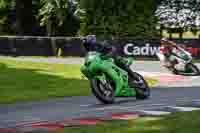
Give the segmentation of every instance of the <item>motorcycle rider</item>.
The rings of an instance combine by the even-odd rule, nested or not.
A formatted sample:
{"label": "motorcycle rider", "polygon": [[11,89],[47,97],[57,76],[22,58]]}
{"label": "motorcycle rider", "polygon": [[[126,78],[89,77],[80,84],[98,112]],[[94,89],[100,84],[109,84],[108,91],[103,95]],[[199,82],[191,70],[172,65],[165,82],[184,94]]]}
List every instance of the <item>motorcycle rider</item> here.
{"label": "motorcycle rider", "polygon": [[96,35],[87,35],[83,40],[83,44],[85,49],[86,49],[87,52],[92,51],[97,51],[106,55],[110,55],[110,56],[114,55],[115,51],[114,47],[113,47],[106,42],[105,41],[103,42],[97,42]]}
{"label": "motorcycle rider", "polygon": [[159,55],[158,55],[163,65],[164,66],[169,68],[173,68],[176,64],[176,61],[172,59],[171,58],[172,51],[175,47],[176,49],[178,48],[176,43],[165,38],[162,38],[160,42],[161,42],[160,52]]}
{"label": "motorcycle rider", "polygon": [[[85,49],[86,49],[87,52],[92,51],[96,51],[102,53],[107,56],[112,58],[113,59],[115,60],[113,61],[117,62],[118,59],[119,61],[121,57],[117,55],[117,51],[115,47],[111,46],[111,45],[104,41],[105,42],[97,42],[96,35],[87,35],[83,40],[83,44]],[[123,65],[125,66],[120,66],[116,63],[119,66],[120,67],[125,70],[130,74],[132,74],[132,69],[131,71],[130,67]]]}

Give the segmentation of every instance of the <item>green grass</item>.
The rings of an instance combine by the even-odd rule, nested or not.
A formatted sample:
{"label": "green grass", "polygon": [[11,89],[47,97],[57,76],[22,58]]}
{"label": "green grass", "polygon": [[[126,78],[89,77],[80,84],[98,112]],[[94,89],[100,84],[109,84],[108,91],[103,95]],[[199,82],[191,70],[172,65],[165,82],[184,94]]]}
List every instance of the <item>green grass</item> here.
{"label": "green grass", "polygon": [[78,65],[68,65],[54,64],[36,63],[28,62],[14,61],[1,59],[0,64],[0,103],[11,103],[19,101],[24,101],[41,100],[50,98],[54,97],[75,96],[89,95],[90,93],[88,81],[84,80],[81,75],[80,70],[79,72],[80,66]]}
{"label": "green grass", "polygon": [[[39,63],[16,61],[1,58],[0,63],[0,104],[31,101],[45,100],[51,98],[71,96],[84,96],[91,95],[90,87],[89,86],[89,82],[84,78],[80,71],[80,65],[71,65],[57,64]],[[148,79],[149,83],[152,85],[156,83],[156,80]]]}
{"label": "green grass", "polygon": [[63,131],[58,133],[199,133],[200,131],[200,119],[199,114],[200,116],[200,111],[195,111],[193,112],[176,113],[162,117],[158,117],[154,118],[150,117],[145,117],[130,121],[116,121],[103,123],[96,126],[76,127],[67,128]]}
{"label": "green grass", "polygon": [[194,60],[194,63],[200,63],[200,59],[196,60]]}

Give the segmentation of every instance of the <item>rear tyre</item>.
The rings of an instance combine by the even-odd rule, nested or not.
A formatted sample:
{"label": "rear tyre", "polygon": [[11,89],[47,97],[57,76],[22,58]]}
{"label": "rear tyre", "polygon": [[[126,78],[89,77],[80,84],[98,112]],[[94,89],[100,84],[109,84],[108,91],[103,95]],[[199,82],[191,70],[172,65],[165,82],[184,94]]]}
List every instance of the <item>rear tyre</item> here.
{"label": "rear tyre", "polygon": [[136,99],[142,99],[142,100],[146,99],[150,97],[150,89],[147,82],[146,81],[141,75],[135,72],[131,72],[131,74],[129,74],[129,85],[132,87],[136,88]]}
{"label": "rear tyre", "polygon": [[105,104],[110,104],[114,103],[114,97],[115,99],[114,91],[114,87],[111,83],[111,82],[107,80],[103,83],[103,82],[97,79],[93,79],[91,82],[91,86],[92,92],[97,99],[101,102]]}

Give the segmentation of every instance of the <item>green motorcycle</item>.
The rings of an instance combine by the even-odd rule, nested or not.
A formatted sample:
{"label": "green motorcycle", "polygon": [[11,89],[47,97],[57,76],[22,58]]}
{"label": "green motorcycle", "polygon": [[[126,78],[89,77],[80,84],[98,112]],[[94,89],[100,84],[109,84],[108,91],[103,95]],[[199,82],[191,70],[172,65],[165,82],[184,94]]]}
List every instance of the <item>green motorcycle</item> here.
{"label": "green motorcycle", "polygon": [[88,53],[85,58],[85,62],[82,66],[81,68],[81,72],[85,75],[90,82],[91,84],[92,93],[96,96],[97,99],[106,104],[110,104],[115,102],[115,97],[136,97],[136,99],[147,99],[150,95],[150,89],[147,83],[143,77],[139,74],[135,72],[131,71],[127,72],[126,70],[130,70],[130,66],[132,63],[133,59],[129,58],[117,57],[114,61],[114,59],[108,56],[106,56],[98,52],[88,52]]}

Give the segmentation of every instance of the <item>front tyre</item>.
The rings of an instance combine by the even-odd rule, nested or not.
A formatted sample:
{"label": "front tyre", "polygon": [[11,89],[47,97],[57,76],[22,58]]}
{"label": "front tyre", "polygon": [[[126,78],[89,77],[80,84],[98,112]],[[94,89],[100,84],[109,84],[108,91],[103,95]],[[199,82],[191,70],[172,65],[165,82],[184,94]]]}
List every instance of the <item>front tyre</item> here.
{"label": "front tyre", "polygon": [[91,82],[91,86],[92,92],[97,99],[101,102],[105,104],[110,104],[114,103],[114,97],[115,99],[114,90],[113,88],[114,88],[110,82],[106,80],[107,81],[102,81],[98,79],[92,79]]}
{"label": "front tyre", "polygon": [[136,90],[136,99],[142,99],[142,100],[146,99],[150,97],[150,89],[147,82],[146,81],[141,75],[135,72],[131,72],[131,74],[129,74],[129,84],[130,86],[135,88]]}
{"label": "front tyre", "polygon": [[186,65],[186,71],[192,72],[191,73],[191,75],[194,76],[200,75],[200,71],[197,66],[192,63],[190,63]]}

